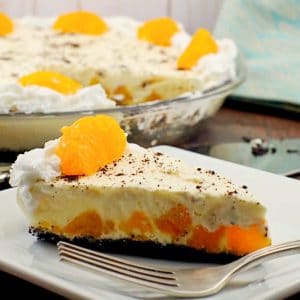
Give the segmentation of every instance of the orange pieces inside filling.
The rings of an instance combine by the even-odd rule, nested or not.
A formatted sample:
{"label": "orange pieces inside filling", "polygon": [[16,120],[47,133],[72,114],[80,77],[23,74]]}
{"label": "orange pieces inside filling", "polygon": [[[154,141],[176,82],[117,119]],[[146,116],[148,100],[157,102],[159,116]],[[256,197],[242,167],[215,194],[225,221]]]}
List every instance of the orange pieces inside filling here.
{"label": "orange pieces inside filling", "polygon": [[109,116],[105,115],[98,115],[96,116],[92,116],[84,117],[78,120],[71,125],[62,128],[62,133],[56,153],[61,158],[61,172],[65,175],[90,175],[106,165],[116,160],[120,159],[125,150],[126,144],[126,136],[116,120]]}
{"label": "orange pieces inside filling", "polygon": [[[145,212],[139,211],[133,211],[128,218],[122,219],[119,223],[118,229],[135,240],[145,240],[148,236],[152,236],[156,230],[168,235],[176,242],[180,243],[179,238],[186,239],[186,245],[199,250],[204,250],[209,253],[219,253],[223,252],[241,256],[270,245],[271,241],[267,236],[266,230],[262,224],[258,224],[243,228],[236,225],[222,226],[212,232],[200,225],[192,226],[191,218],[185,206],[180,204],[172,208],[155,220],[148,216]],[[99,238],[103,235],[117,231],[117,226],[111,219],[103,220],[95,210],[90,210],[80,214],[73,219],[65,226],[61,228],[40,222],[40,226],[44,226],[59,234],[64,233],[73,237],[84,236]]]}
{"label": "orange pieces inside filling", "polygon": [[14,27],[12,20],[5,14],[1,12],[0,13],[0,36],[9,34],[10,33],[13,31]]}
{"label": "orange pieces inside filling", "polygon": [[188,210],[184,205],[180,204],[178,204],[178,205],[172,208],[156,220],[157,228],[158,226],[159,230],[165,233],[170,235],[172,238],[174,240],[178,239],[184,235],[191,229],[192,223],[192,219]]}
{"label": "orange pieces inside filling", "polygon": [[38,71],[24,76],[19,79],[22,86],[28,86],[35,85],[52,89],[60,93],[65,95],[74,94],[82,87],[81,84],[70,78],[62,74],[57,72],[45,71]]}
{"label": "orange pieces inside filling", "polygon": [[177,61],[177,69],[191,69],[196,66],[198,62],[203,56],[214,53],[218,53],[218,47],[214,39],[210,33],[205,29],[199,29],[194,35],[191,40],[189,44]]}
{"label": "orange pieces inside filling", "polygon": [[119,86],[112,92],[114,93],[109,93],[110,97],[114,100],[120,105],[127,105],[132,104],[133,100],[132,96],[130,92],[126,87],[122,85],[123,86]]}
{"label": "orange pieces inside filling", "polygon": [[171,44],[172,38],[175,33],[179,32],[179,28],[176,22],[172,19],[168,17],[162,17],[164,18],[159,18],[150,20],[145,22],[143,25],[138,28],[138,32],[137,33],[138,39],[147,41],[154,44],[162,46],[170,46]]}
{"label": "orange pieces inside filling", "polygon": [[75,33],[95,35],[100,35],[108,31],[108,27],[104,20],[97,15],[93,13],[84,11],[77,11],[79,12],[74,12],[66,14],[59,16],[53,26],[54,29],[65,33]]}
{"label": "orange pieces inside filling", "polygon": [[195,227],[193,231],[192,236],[188,241],[188,245],[194,248],[199,249],[204,249],[209,252],[214,253],[218,253],[225,250],[226,252],[234,254],[239,256],[244,255],[259,249],[270,245],[271,241],[262,229],[260,225],[252,225],[248,227],[243,228],[235,225],[229,226],[223,226],[219,228],[214,232],[210,232],[206,229],[199,225]]}
{"label": "orange pieces inside filling", "polygon": [[253,225],[243,228],[235,225],[223,226],[212,232],[209,231],[201,225],[192,226],[192,220],[188,208],[181,204],[180,204],[170,209],[156,220],[156,224],[159,230],[164,233],[169,235],[173,240],[177,240],[187,235],[187,243],[190,247],[198,249],[204,249],[208,252],[213,253],[218,253],[224,251],[237,255],[244,255],[246,254],[267,246],[271,244],[271,240],[267,236],[265,227],[261,224]]}
{"label": "orange pieces inside filling", "polygon": [[103,223],[99,215],[96,211],[90,210],[92,211],[87,211],[77,216],[63,228],[63,231],[68,234],[76,236],[84,236],[99,237],[102,235],[103,229]]}
{"label": "orange pieces inside filling", "polygon": [[129,235],[137,235],[142,238],[146,236],[145,235],[153,232],[153,228],[150,220],[145,213],[138,211],[134,211],[131,215],[126,221],[122,221],[120,224],[120,229]]}
{"label": "orange pieces inside filling", "polygon": [[209,232],[207,229],[200,225],[198,225],[193,229],[191,237],[188,240],[188,245],[196,249],[205,249],[207,252],[214,253],[220,252],[220,248],[222,240],[224,237],[225,232],[225,228],[223,227],[220,228],[213,232]]}
{"label": "orange pieces inside filling", "polygon": [[271,240],[267,236],[267,235],[261,224],[258,224],[243,228],[234,225],[227,228],[226,227],[227,246],[229,252],[239,255],[243,255],[254,251],[267,246],[271,245]]}

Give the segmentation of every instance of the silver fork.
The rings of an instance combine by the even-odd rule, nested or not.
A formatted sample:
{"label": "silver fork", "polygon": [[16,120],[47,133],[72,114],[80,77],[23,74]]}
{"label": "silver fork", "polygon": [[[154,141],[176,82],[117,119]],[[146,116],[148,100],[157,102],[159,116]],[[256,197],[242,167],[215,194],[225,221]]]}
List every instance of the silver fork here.
{"label": "silver fork", "polygon": [[155,266],[145,265],[133,262],[129,260],[117,258],[113,256],[94,251],[65,242],[58,242],[58,248],[61,260],[65,260],[122,279],[153,289],[158,290],[168,295],[184,297],[200,297],[214,294],[221,290],[232,277],[239,271],[249,269],[265,261],[277,258],[286,255],[300,253],[300,240],[288,242],[271,246],[258,250],[235,261],[226,265],[201,268],[177,269],[159,268]]}

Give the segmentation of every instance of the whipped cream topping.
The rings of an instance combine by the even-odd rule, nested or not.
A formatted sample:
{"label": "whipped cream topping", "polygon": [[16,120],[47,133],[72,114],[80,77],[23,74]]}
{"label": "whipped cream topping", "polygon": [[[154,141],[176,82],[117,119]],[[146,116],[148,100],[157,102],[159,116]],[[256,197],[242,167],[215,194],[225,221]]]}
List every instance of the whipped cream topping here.
{"label": "whipped cream topping", "polygon": [[138,28],[142,23],[138,21],[128,17],[122,16],[115,16],[111,17],[107,17],[103,19],[108,23],[108,27],[114,31],[118,32],[121,34],[131,38],[136,39],[136,33]]}
{"label": "whipped cream topping", "polygon": [[24,87],[15,82],[16,83],[9,83],[0,85],[0,113],[19,112],[30,113],[39,112],[43,113],[54,112],[62,112],[86,110],[97,109],[111,108],[115,106],[115,102],[108,99],[105,92],[100,84],[83,88],[73,95],[64,95],[59,93],[54,90],[45,87],[35,86],[28,86]]}
{"label": "whipped cream topping", "polygon": [[10,173],[10,183],[12,187],[18,186],[19,189],[18,192],[20,196],[24,201],[24,205],[28,211],[33,211],[37,203],[34,202],[31,195],[30,190],[31,187],[36,181],[41,180],[49,181],[61,175],[60,166],[60,158],[55,154],[55,150],[58,145],[58,139],[55,140],[50,141],[45,144],[44,148],[39,148],[28,151],[23,154],[20,154],[15,162],[12,166]]}
{"label": "whipped cream topping", "polygon": [[209,89],[236,77],[235,62],[236,57],[238,52],[237,48],[233,41],[229,39],[222,39],[216,41],[218,46],[218,52],[214,54],[209,54],[199,59],[198,63],[192,70],[200,74],[201,74],[201,79],[205,81],[205,89]]}
{"label": "whipped cream topping", "polygon": [[181,52],[183,52],[188,45],[191,39],[191,35],[186,32],[183,25],[179,23],[178,22],[179,29],[180,31],[174,34],[171,41],[172,47],[176,48]]}
{"label": "whipped cream topping", "polygon": [[[46,142],[43,148],[39,148],[28,151],[23,154],[18,155],[17,159],[11,168],[10,175],[10,180],[9,182],[11,186],[19,188],[19,192],[20,198],[24,199],[24,208],[29,212],[33,211],[38,206],[33,200],[30,191],[31,186],[36,182],[40,180],[46,181],[50,181],[62,175],[60,168],[61,159],[55,154],[55,152],[59,142],[59,139]],[[143,148],[137,145],[128,143],[125,153],[129,153],[133,151],[142,151]]]}

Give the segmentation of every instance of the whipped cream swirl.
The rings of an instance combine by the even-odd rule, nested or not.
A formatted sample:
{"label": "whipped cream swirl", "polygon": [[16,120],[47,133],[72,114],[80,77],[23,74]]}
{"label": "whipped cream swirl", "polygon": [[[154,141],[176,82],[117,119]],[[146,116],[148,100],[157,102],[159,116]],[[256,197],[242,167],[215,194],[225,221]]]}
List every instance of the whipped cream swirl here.
{"label": "whipped cream swirl", "polygon": [[0,113],[19,112],[23,112],[27,114],[38,112],[43,113],[76,111],[109,108],[115,107],[115,102],[107,98],[106,94],[100,84],[95,85],[82,88],[76,94],[70,95],[63,95],[51,89],[34,85],[25,87],[16,82],[12,83],[2,84],[0,86]]}
{"label": "whipped cream swirl", "polygon": [[20,195],[24,201],[25,206],[30,210],[34,209],[36,205],[33,201],[30,191],[32,184],[38,180],[44,180],[46,181],[51,180],[61,175],[60,166],[60,159],[55,153],[56,147],[57,149],[59,139],[55,139],[57,140],[50,141],[45,144],[44,148],[39,148],[28,151],[23,154],[19,155],[16,161],[12,166],[10,174],[10,183],[12,187],[18,186]]}

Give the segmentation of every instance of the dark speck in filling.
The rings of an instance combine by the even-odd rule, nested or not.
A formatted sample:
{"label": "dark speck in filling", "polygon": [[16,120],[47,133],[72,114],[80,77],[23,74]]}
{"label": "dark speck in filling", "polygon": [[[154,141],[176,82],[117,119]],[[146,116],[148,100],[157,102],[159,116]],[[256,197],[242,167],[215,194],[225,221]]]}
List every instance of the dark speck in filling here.
{"label": "dark speck in filling", "polygon": [[158,152],[155,153],[156,156],[159,156],[164,155],[162,153]]}
{"label": "dark speck in filling", "polygon": [[102,71],[98,71],[97,73],[99,77],[100,77],[104,76],[104,72]]}
{"label": "dark speck in filling", "polygon": [[114,176],[124,176],[124,173],[118,173]]}
{"label": "dark speck in filling", "polygon": [[72,63],[71,62],[70,60],[66,58],[62,58],[62,62],[63,61],[68,64]]}
{"label": "dark speck in filling", "polygon": [[79,48],[80,46],[80,44],[72,42],[68,42],[64,45],[69,46],[70,46],[74,48]]}
{"label": "dark speck in filling", "polygon": [[71,175],[67,176],[63,176],[62,179],[68,182],[78,181],[78,180],[80,176],[78,175]]}
{"label": "dark speck in filling", "polygon": [[13,59],[10,57],[0,57],[0,60],[6,60],[4,61],[11,60]]}

